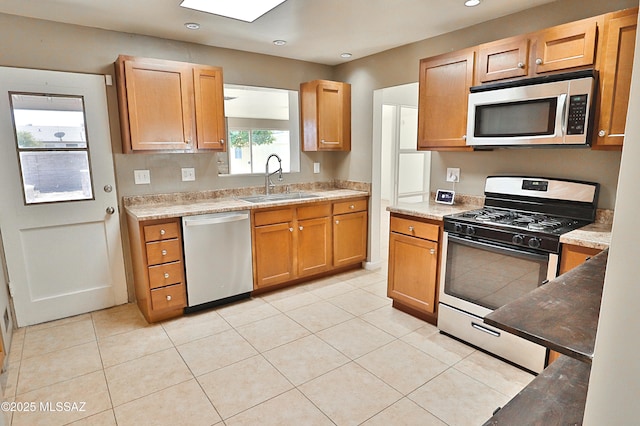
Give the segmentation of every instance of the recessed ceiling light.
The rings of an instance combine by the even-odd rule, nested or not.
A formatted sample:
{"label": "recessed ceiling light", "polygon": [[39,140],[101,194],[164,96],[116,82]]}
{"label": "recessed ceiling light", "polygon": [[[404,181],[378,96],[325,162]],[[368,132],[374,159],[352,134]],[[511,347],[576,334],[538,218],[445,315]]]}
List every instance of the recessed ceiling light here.
{"label": "recessed ceiling light", "polygon": [[286,45],[287,42],[284,40],[275,40],[274,39],[273,44],[277,46],[282,46]]}
{"label": "recessed ceiling light", "polygon": [[476,6],[480,4],[480,0],[466,0],[464,4],[465,6],[470,7]]}
{"label": "recessed ceiling light", "polygon": [[273,9],[286,0],[219,0],[215,1],[207,0],[183,0],[180,6],[200,11],[240,20],[247,22],[252,22],[269,11]]}
{"label": "recessed ceiling light", "polygon": [[342,58],[351,58],[352,56],[352,54],[347,52],[340,54],[341,59]]}
{"label": "recessed ceiling light", "polygon": [[200,29],[200,24],[192,22],[189,22],[184,24],[186,28],[192,30],[196,30]]}

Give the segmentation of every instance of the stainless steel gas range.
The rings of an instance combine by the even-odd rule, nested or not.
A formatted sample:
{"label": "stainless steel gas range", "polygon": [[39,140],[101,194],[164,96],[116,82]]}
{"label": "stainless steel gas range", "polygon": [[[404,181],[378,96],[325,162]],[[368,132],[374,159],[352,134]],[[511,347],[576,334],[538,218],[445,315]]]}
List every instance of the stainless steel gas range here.
{"label": "stainless steel gas range", "polygon": [[534,372],[540,372],[544,368],[547,354],[546,348],[484,324],[483,317],[497,308],[526,294],[556,276],[559,262],[560,248],[559,238],[562,234],[594,222],[600,184],[559,179],[507,176],[490,176],[485,181],[485,208],[444,217],[443,257],[441,262],[438,327],[441,331],[465,341]]}

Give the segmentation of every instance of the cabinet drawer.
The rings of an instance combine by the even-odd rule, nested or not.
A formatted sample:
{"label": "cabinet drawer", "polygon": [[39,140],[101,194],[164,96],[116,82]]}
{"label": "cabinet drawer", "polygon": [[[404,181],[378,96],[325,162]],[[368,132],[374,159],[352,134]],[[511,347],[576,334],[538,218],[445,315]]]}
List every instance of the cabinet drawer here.
{"label": "cabinet drawer", "polygon": [[182,248],[178,239],[177,239],[163,241],[146,243],[147,259],[148,265],[155,265],[163,263],[172,262],[181,260],[181,252]]}
{"label": "cabinet drawer", "polygon": [[169,222],[167,223],[152,225],[144,226],[144,234],[145,242],[164,240],[169,239],[178,238],[179,234],[178,223],[176,222]]}
{"label": "cabinet drawer", "polygon": [[288,209],[283,209],[263,211],[259,211],[255,213],[254,220],[254,225],[257,226],[287,222],[293,221],[293,208],[286,208]]}
{"label": "cabinet drawer", "polygon": [[182,262],[172,262],[174,263],[162,264],[149,267],[149,285],[151,289],[184,282],[183,281],[183,266]]}
{"label": "cabinet drawer", "polygon": [[357,200],[353,200],[341,202],[337,202],[333,204],[333,215],[355,212],[359,211],[363,211],[367,209],[367,204],[368,204],[366,199],[361,199]]}
{"label": "cabinet drawer", "polygon": [[174,308],[178,308],[186,306],[186,293],[184,284],[178,284],[152,290],[151,291],[151,302],[153,310],[162,310]]}
{"label": "cabinet drawer", "polygon": [[297,216],[298,220],[311,219],[313,218],[326,217],[331,215],[331,204],[327,203],[325,204],[308,206],[298,207],[297,210]]}
{"label": "cabinet drawer", "polygon": [[439,225],[432,224],[395,217],[391,217],[390,222],[390,231],[393,232],[434,241],[439,241]]}

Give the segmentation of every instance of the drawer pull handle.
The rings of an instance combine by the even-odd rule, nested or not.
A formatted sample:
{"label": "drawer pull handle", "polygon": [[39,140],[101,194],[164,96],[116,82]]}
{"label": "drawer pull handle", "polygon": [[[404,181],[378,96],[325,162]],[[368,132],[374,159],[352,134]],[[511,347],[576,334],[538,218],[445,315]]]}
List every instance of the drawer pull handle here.
{"label": "drawer pull handle", "polygon": [[168,279],[170,275],[168,274],[170,273],[165,272],[164,274],[164,278],[167,279]]}
{"label": "drawer pull handle", "polygon": [[166,233],[167,232],[163,229],[160,230],[160,235],[165,235]]}
{"label": "drawer pull handle", "polygon": [[166,298],[167,301],[171,301],[172,300],[172,296],[171,295],[167,295]]}
{"label": "drawer pull handle", "polygon": [[302,231],[303,230],[303,226],[299,226],[299,230]]}
{"label": "drawer pull handle", "polygon": [[543,60],[541,58],[537,58],[535,62],[537,65],[541,65],[543,64]]}
{"label": "drawer pull handle", "polygon": [[525,66],[526,65],[522,62],[518,62],[517,67],[521,69],[523,69]]}
{"label": "drawer pull handle", "polygon": [[408,229],[411,233],[412,232],[414,231],[414,227],[413,226],[409,226]]}
{"label": "drawer pull handle", "polygon": [[487,328],[481,325],[471,321],[471,325],[473,328],[486,333],[492,336],[496,337],[500,337],[501,333],[498,332]]}
{"label": "drawer pull handle", "polygon": [[166,256],[167,254],[167,250],[162,250],[161,252],[162,256]]}

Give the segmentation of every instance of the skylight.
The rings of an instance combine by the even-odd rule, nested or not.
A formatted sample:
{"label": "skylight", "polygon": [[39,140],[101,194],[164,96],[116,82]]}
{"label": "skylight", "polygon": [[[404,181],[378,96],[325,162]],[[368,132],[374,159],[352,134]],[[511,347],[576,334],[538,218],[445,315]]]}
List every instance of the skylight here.
{"label": "skylight", "polygon": [[200,11],[249,22],[253,22],[261,16],[273,9],[286,0],[183,0],[180,6]]}

